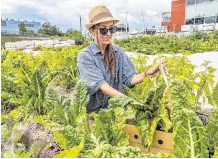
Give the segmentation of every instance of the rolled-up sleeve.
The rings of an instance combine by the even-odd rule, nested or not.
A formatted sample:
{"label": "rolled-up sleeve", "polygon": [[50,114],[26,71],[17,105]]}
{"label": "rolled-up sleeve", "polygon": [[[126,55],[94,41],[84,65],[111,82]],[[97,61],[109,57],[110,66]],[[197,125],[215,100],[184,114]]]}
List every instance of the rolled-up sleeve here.
{"label": "rolled-up sleeve", "polygon": [[131,88],[132,87],[134,87],[131,85],[131,81],[133,78],[137,73],[132,62],[128,56],[123,52],[122,53],[122,65],[123,73],[122,78],[123,84],[124,84]]}
{"label": "rolled-up sleeve", "polygon": [[77,60],[77,65],[78,71],[80,78],[81,79],[85,81],[87,85],[88,93],[92,95],[98,91],[100,87],[103,83],[106,83],[105,78],[104,80],[103,74],[99,68],[95,65],[94,60],[89,57],[83,52],[79,54]]}

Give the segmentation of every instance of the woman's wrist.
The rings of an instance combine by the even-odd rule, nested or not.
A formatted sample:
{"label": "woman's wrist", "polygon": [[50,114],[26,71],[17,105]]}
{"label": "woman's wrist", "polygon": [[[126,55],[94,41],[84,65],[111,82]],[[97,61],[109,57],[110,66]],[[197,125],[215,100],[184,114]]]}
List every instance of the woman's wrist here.
{"label": "woman's wrist", "polygon": [[147,76],[147,70],[145,70],[144,73],[144,78],[148,77]]}

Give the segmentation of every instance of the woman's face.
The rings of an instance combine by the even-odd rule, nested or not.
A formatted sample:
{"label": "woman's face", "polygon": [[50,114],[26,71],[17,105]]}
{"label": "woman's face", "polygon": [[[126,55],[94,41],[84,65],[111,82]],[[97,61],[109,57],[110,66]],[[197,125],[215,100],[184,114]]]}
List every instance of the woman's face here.
{"label": "woman's face", "polygon": [[103,22],[97,25],[96,25],[95,29],[91,31],[95,38],[96,41],[98,37],[98,40],[99,44],[104,45],[110,44],[111,42],[112,35],[110,31],[108,29],[107,33],[108,34],[103,35],[103,33],[102,35],[99,29],[103,28],[107,28],[107,29],[111,28],[113,25],[113,21],[109,21],[107,22]]}

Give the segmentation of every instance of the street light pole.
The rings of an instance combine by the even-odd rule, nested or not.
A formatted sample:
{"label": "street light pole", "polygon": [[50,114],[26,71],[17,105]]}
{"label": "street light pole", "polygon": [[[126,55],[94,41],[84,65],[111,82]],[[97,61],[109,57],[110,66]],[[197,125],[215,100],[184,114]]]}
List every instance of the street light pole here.
{"label": "street light pole", "polygon": [[81,16],[80,17],[80,27],[81,37],[81,41],[83,41],[82,32],[82,27]]}
{"label": "street light pole", "polygon": [[194,21],[194,27],[195,25],[196,13],[196,0],[195,1],[195,8]]}
{"label": "street light pole", "polygon": [[142,15],[144,27],[144,35],[145,33],[145,25],[143,12],[142,10]]}
{"label": "street light pole", "polygon": [[126,12],[126,32],[128,36],[127,25],[127,13],[129,12]]}

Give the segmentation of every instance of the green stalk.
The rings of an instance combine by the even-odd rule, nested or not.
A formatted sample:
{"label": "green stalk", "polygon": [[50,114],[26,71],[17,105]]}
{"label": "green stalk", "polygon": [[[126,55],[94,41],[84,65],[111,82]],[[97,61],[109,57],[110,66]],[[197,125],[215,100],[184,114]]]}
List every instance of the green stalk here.
{"label": "green stalk", "polygon": [[31,83],[31,81],[28,75],[22,66],[22,62],[20,61],[19,65],[22,71],[29,82],[30,85]]}
{"label": "green stalk", "polygon": [[190,138],[191,152],[191,158],[195,158],[194,146],[194,142],[192,136],[192,134],[191,129],[192,131],[190,121],[188,120],[189,136]]}

